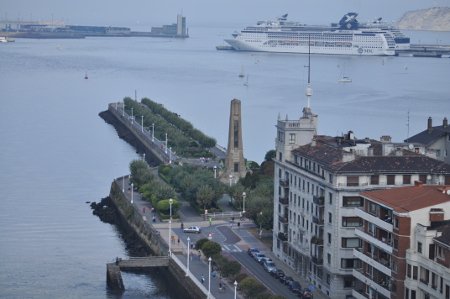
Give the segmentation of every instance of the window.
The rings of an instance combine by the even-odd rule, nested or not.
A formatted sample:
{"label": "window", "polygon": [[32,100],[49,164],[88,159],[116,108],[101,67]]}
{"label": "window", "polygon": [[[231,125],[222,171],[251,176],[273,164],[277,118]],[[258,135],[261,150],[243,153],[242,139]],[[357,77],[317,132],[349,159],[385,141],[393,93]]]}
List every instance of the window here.
{"label": "window", "polygon": [[411,184],[411,175],[403,175],[403,184]]}
{"label": "window", "polygon": [[378,206],[374,203],[373,202],[369,202],[369,206],[368,204],[369,209],[368,212],[374,215],[377,215],[377,210]]}
{"label": "window", "polygon": [[361,240],[358,238],[342,238],[342,247],[345,248],[361,248],[362,244]]}
{"label": "window", "polygon": [[422,244],[423,243],[419,242],[417,244],[417,252],[422,253]]}
{"label": "window", "polygon": [[343,280],[344,280],[344,288],[353,288],[355,284],[355,279],[353,279],[353,276],[345,276]]}
{"label": "window", "polygon": [[362,219],[358,217],[342,217],[342,226],[345,227],[358,227],[362,226]]}
{"label": "window", "polygon": [[328,252],[327,256],[327,260],[328,264],[331,264],[331,256]]}
{"label": "window", "polygon": [[421,266],[420,271],[420,281],[423,283],[428,285],[429,281],[429,270],[425,268],[422,268]]}
{"label": "window", "polygon": [[361,261],[358,259],[341,259],[341,268],[346,269],[351,269],[356,268],[354,269],[360,268],[361,264]]}
{"label": "window", "polygon": [[328,243],[331,244],[331,233],[328,233]]}
{"label": "window", "polygon": [[344,196],[343,199],[343,206],[346,207],[362,207],[363,205],[363,200],[361,197],[355,196]]}
{"label": "window", "polygon": [[330,192],[329,193],[329,204],[332,205],[333,194]]}
{"label": "window", "polygon": [[332,223],[332,213],[329,212],[328,214],[329,218],[328,216],[328,222],[331,223]]}
{"label": "window", "polygon": [[370,184],[373,185],[379,185],[379,175],[372,175],[370,179]]}
{"label": "window", "polygon": [[419,181],[425,184],[427,181],[427,175],[419,175]]}
{"label": "window", "polygon": [[357,176],[347,176],[347,186],[359,186],[359,177]]}
{"label": "window", "polygon": [[442,247],[438,245],[437,244],[436,251],[437,254],[436,254],[439,259],[444,259],[444,253],[443,253],[444,251]]}
{"label": "window", "polygon": [[417,280],[418,278],[418,266],[413,266],[412,279]]}
{"label": "window", "polygon": [[411,278],[411,265],[409,264],[407,264],[407,273],[406,273],[408,278]]}
{"label": "window", "polygon": [[395,175],[387,175],[387,185],[395,185]]}
{"label": "window", "polygon": [[291,144],[295,144],[296,138],[296,137],[295,133],[290,133],[289,136],[289,143]]}
{"label": "window", "polygon": [[415,290],[411,290],[411,299],[416,299],[416,291]]}
{"label": "window", "polygon": [[234,163],[234,172],[239,172],[239,163]]}
{"label": "window", "polygon": [[327,274],[326,277],[326,281],[329,286],[330,284],[331,277],[330,274]]}

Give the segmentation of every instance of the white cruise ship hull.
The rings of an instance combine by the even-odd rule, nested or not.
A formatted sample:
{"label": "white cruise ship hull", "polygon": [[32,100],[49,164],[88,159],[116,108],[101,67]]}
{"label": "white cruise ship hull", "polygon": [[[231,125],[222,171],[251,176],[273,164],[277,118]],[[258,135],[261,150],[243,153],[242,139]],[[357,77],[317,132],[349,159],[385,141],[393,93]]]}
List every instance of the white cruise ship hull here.
{"label": "white cruise ship hull", "polygon": [[390,48],[386,46],[375,47],[355,44],[343,47],[323,46],[314,46],[308,47],[308,45],[280,45],[276,42],[258,41],[244,41],[237,38],[224,40],[235,50],[238,51],[252,51],[265,52],[288,53],[308,54],[309,50],[313,54],[338,55],[348,55],[371,56],[390,56],[395,55],[395,48]]}

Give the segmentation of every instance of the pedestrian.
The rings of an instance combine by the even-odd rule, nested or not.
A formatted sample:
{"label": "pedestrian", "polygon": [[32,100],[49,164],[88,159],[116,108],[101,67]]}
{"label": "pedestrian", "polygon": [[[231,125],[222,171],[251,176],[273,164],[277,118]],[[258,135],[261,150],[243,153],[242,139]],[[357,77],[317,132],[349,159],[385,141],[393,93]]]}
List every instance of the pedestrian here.
{"label": "pedestrian", "polygon": [[156,218],[154,214],[152,217],[152,222],[156,223],[154,222],[156,222]]}
{"label": "pedestrian", "polygon": [[179,246],[180,243],[180,238],[178,236],[177,242]]}
{"label": "pedestrian", "polygon": [[145,207],[143,207],[143,212],[145,215]]}
{"label": "pedestrian", "polygon": [[184,225],[182,221],[181,224],[181,229],[184,229]]}
{"label": "pedestrian", "polygon": [[219,284],[219,291],[222,291],[223,289],[222,281],[220,281]]}
{"label": "pedestrian", "polygon": [[205,280],[203,273],[201,276],[201,283],[204,284]]}

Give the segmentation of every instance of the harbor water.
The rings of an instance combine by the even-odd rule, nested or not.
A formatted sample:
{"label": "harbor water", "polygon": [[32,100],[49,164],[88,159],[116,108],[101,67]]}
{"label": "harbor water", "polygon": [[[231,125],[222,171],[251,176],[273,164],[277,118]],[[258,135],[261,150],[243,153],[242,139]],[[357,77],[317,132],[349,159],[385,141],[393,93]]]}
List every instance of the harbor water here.
{"label": "harbor water", "polygon": [[[274,147],[276,118],[297,119],[306,103],[307,55],[216,51],[215,46],[224,44],[223,39],[239,28],[190,28],[190,39],[138,38],[91,38],[72,40],[43,40],[21,39],[0,45],[0,266],[0,298],[116,298],[106,289],[105,264],[116,258],[129,256],[119,232],[111,225],[102,223],[92,215],[88,202],[97,201],[108,194],[111,180],[128,172],[129,161],[139,158],[134,149],[118,138],[114,129],[97,116],[111,102],[120,101],[126,96],[148,97],[180,115],[226,147],[230,101],[235,97],[242,101],[244,156],[251,160],[261,163],[266,152]],[[314,56],[310,57],[313,93],[311,108],[319,117],[319,134],[339,135],[351,129],[357,137],[378,139],[383,135],[389,135],[398,142],[425,129],[428,116],[433,117],[433,125],[439,125],[444,117],[450,117],[450,58]],[[124,279],[126,291],[120,298],[175,298],[170,291],[170,283],[155,276],[125,274]],[[413,42],[450,44],[450,33],[411,32]],[[352,83],[338,83],[339,78],[344,75],[352,78]],[[244,78],[237,77],[243,69]]]}

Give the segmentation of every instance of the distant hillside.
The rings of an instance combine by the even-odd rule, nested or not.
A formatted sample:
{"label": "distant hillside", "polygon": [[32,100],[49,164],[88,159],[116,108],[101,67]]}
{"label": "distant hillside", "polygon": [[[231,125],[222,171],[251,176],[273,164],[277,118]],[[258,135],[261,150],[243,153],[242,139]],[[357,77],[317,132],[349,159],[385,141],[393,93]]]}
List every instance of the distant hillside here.
{"label": "distant hillside", "polygon": [[450,31],[450,7],[433,7],[433,8],[411,11],[405,13],[402,17],[397,23],[400,29],[421,30],[446,31]]}

